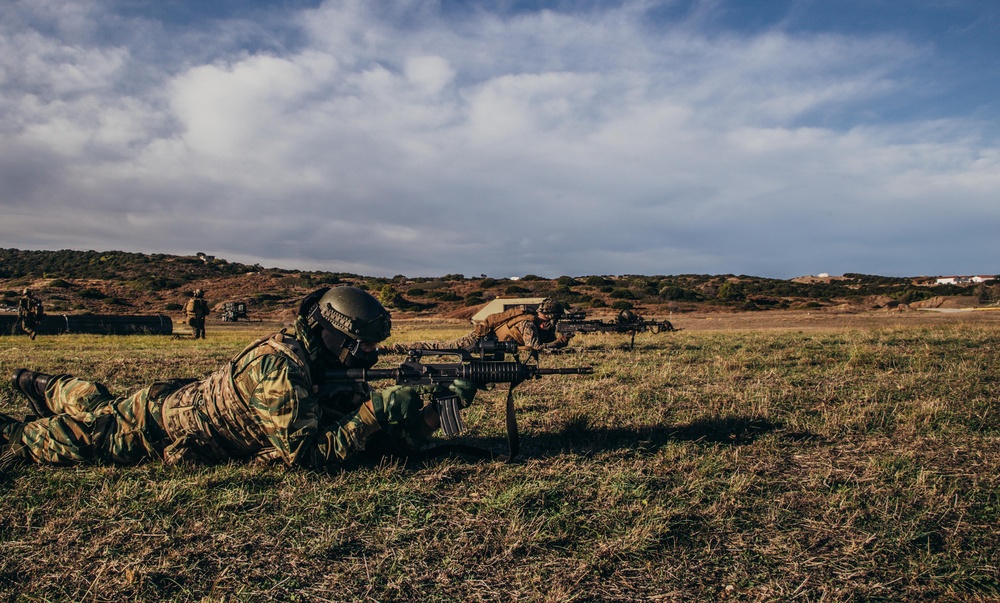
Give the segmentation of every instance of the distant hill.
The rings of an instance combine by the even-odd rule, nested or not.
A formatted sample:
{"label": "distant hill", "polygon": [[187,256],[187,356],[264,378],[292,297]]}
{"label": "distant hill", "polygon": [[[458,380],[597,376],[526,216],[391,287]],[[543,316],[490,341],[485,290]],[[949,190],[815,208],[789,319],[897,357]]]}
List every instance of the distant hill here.
{"label": "distant hill", "polygon": [[205,290],[209,302],[219,310],[225,301],[246,301],[252,318],[289,319],[304,295],[321,286],[348,284],[370,290],[398,317],[419,316],[467,318],[485,303],[497,297],[552,297],[568,305],[597,315],[612,314],[622,308],[632,308],[651,316],[661,316],[671,312],[776,310],[794,308],[869,309],[910,304],[948,297],[967,298],[970,304],[1000,300],[1000,287],[996,280],[977,287],[935,285],[932,279],[849,274],[833,278],[773,279],[743,275],[597,275],[548,279],[532,275],[499,279],[452,274],[431,278],[383,278],[344,273],[288,270],[235,263],[201,254],[184,256],[107,251],[29,251],[0,248],[0,306],[11,306],[26,286],[37,291],[50,313],[177,314],[196,287]]}

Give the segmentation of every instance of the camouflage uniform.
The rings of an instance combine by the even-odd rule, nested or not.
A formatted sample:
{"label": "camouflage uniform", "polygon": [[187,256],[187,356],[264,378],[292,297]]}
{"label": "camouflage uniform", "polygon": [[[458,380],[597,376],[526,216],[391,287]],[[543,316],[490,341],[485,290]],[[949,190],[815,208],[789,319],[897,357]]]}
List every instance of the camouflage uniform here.
{"label": "camouflage uniform", "polygon": [[424,341],[394,344],[384,348],[387,352],[402,353],[412,349],[429,350],[461,349],[473,350],[478,342],[485,337],[495,338],[499,341],[515,341],[521,349],[533,351],[566,347],[569,338],[561,334],[557,335],[553,322],[543,322],[534,311],[520,306],[492,316],[467,335],[450,341]]}
{"label": "camouflage uniform", "polygon": [[[380,427],[367,403],[371,391],[363,384],[324,389],[315,383],[309,358],[298,338],[283,331],[252,344],[203,381],[160,381],[123,398],[113,396],[104,386],[61,374],[45,388],[46,403],[57,415],[29,422],[3,424],[4,438],[10,442],[10,455],[40,463],[63,464],[96,461],[132,464],[152,459],[218,462],[234,459],[279,459],[287,464],[318,468],[338,464],[361,450]],[[423,426],[393,433],[404,445],[423,441],[430,433]]]}
{"label": "camouflage uniform", "polygon": [[44,315],[43,307],[40,301],[32,295],[31,291],[26,289],[21,297],[18,301],[18,315],[22,330],[29,335],[30,339],[34,340],[37,334],[36,330],[40,321]]}

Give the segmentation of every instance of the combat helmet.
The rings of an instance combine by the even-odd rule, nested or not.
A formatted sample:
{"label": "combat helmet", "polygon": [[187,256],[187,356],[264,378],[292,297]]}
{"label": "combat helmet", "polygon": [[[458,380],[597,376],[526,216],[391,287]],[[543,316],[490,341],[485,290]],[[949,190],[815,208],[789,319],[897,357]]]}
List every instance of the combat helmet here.
{"label": "combat helmet", "polygon": [[546,298],[537,306],[537,311],[544,314],[549,317],[555,319],[562,317],[563,313],[562,305],[557,301],[550,298]]}
{"label": "combat helmet", "polygon": [[202,298],[204,295],[204,291],[199,288],[194,290],[193,295],[196,298]]}
{"label": "combat helmet", "polygon": [[617,322],[621,324],[629,324],[634,323],[639,321],[639,316],[632,311],[628,309],[623,309],[619,314],[617,318]]}
{"label": "combat helmet", "polygon": [[377,299],[367,292],[351,286],[339,286],[332,288],[320,289],[308,296],[300,307],[300,315],[304,317],[310,334],[318,334],[323,348],[343,364],[352,368],[370,368],[377,360],[377,351],[366,352],[362,348],[362,343],[377,343],[389,337],[391,330],[391,320],[388,312]]}

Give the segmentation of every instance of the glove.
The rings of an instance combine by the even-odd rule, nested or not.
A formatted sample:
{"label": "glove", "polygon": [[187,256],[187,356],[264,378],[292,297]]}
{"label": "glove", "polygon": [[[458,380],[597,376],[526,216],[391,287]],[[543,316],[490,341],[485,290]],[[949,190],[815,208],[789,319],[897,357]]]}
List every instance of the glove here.
{"label": "glove", "polygon": [[470,406],[474,399],[476,391],[478,388],[474,382],[462,379],[455,379],[448,387],[449,390],[457,395],[461,401],[461,408],[466,408]]}
{"label": "glove", "polygon": [[371,403],[374,416],[380,425],[395,424],[401,424],[406,425],[414,423],[420,418],[425,396],[435,392],[439,389],[434,386],[395,386],[371,393]]}

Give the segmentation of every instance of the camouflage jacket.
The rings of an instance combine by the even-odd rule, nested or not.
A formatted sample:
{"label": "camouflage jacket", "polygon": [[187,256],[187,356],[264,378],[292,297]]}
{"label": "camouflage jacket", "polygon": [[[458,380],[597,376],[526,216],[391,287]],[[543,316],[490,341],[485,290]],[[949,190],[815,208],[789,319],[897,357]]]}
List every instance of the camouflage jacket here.
{"label": "camouflage jacket", "polygon": [[185,459],[204,462],[218,462],[230,459],[279,459],[290,465],[317,467],[339,463],[364,447],[367,438],[380,428],[365,403],[370,396],[367,384],[352,385],[320,395],[314,384],[306,354],[299,340],[283,331],[252,344],[207,378],[184,386],[166,398],[161,409],[162,425],[172,442],[163,455],[167,462]]}

